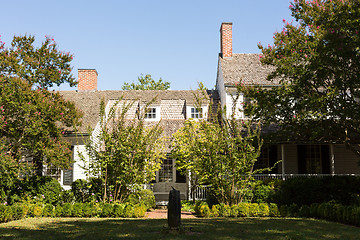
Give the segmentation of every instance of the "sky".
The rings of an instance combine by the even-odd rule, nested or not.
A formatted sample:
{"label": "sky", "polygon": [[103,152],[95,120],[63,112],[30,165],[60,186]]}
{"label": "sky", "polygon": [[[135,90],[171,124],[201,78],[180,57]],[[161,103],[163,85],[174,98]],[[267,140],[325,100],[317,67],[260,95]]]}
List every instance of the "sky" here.
{"label": "sky", "polygon": [[[210,90],[215,87],[218,58],[220,47],[220,27],[222,22],[233,22],[233,53],[261,53],[256,45],[260,42],[265,45],[273,43],[273,32],[282,30],[283,24],[282,19],[291,20],[288,0],[126,0],[63,0],[59,1],[49,0],[1,0],[0,5],[0,31],[1,39],[8,48],[14,36],[25,35],[34,35],[39,46],[45,39],[45,34],[53,37],[58,45],[59,50],[72,53],[74,57],[72,64],[74,77],[77,78],[77,69],[96,69],[98,73],[98,90],[120,90],[124,82],[132,83],[142,74],[151,74],[154,80],[162,79],[171,83],[171,89],[176,90],[196,89],[200,81]],[[66,84],[62,84],[55,90],[77,90]]]}

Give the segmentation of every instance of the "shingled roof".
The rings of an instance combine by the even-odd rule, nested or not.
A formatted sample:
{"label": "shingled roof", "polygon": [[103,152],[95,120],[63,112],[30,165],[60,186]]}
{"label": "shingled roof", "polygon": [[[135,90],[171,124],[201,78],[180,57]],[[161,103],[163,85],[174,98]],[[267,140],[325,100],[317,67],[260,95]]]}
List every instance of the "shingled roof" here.
{"label": "shingled roof", "polygon": [[277,81],[271,82],[266,79],[267,75],[273,71],[274,67],[262,65],[259,59],[259,54],[232,54],[232,58],[225,58],[219,57],[219,61],[223,76],[225,86],[233,86],[237,84],[242,80],[245,85],[261,85],[266,86],[275,85],[278,83]]}
{"label": "shingled roof", "polygon": [[[194,104],[195,102],[194,90],[132,90],[130,91],[60,91],[60,93],[66,100],[74,102],[77,108],[82,111],[84,115],[82,121],[82,125],[77,131],[84,133],[87,131],[87,127],[95,128],[95,127],[99,120],[99,112],[101,99],[104,98],[106,104],[110,100],[116,100],[123,96],[124,99],[133,100],[138,99],[141,103],[145,103],[150,101],[157,96],[155,103],[159,103],[163,100],[185,100],[187,104]],[[214,98],[218,98],[216,91],[208,91],[208,96]],[[169,124],[164,122],[163,125]]]}

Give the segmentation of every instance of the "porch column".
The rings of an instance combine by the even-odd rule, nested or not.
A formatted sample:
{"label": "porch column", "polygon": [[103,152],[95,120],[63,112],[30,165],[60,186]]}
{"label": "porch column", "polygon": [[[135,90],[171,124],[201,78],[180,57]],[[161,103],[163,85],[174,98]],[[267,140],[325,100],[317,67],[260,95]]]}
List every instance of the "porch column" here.
{"label": "porch column", "polygon": [[335,160],[334,153],[333,144],[330,144],[330,151],[331,171],[332,176],[336,175],[335,174]]}
{"label": "porch column", "polygon": [[282,160],[281,158],[282,162],[282,179],[285,180],[285,159],[284,148],[284,144],[281,144],[281,154]]}

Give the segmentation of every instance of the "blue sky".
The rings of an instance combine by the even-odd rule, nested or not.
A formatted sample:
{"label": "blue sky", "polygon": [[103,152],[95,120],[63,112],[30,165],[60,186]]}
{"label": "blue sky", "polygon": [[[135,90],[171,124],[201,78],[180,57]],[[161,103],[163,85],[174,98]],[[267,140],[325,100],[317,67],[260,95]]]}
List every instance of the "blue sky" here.
{"label": "blue sky", "polygon": [[[0,19],[1,24],[0,31],[1,38],[8,47],[14,35],[34,35],[39,43],[45,40],[45,35],[53,36],[58,45],[59,50],[68,51],[75,55],[72,63],[74,76],[77,77],[77,68],[95,68],[98,72],[98,90],[119,90],[124,82],[136,81],[140,74],[151,74],[155,80],[161,79],[171,82],[171,89],[177,90],[196,89],[198,82],[202,82],[210,89],[214,88],[217,68],[218,55],[220,47],[219,30],[222,22],[233,22],[233,53],[259,53],[257,46],[258,41],[264,44],[272,43],[273,32],[281,30],[283,26],[282,19],[291,20],[288,0],[184,0],[180,1],[172,0],[130,0],[126,1],[104,0],[65,0],[57,1],[45,0],[14,0],[10,1],[2,1]],[[54,89],[67,90],[71,89],[68,84],[64,84]]]}

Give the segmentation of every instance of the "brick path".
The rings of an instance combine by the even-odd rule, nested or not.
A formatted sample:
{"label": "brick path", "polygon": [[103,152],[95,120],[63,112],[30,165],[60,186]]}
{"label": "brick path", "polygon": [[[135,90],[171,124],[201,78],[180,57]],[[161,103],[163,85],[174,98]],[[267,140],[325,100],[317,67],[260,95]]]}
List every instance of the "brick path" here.
{"label": "brick path", "polygon": [[[167,217],[167,209],[157,209],[146,213],[145,218],[158,219],[168,218]],[[195,218],[197,217],[190,212],[186,212],[182,211],[181,216],[182,219],[189,218]]]}

